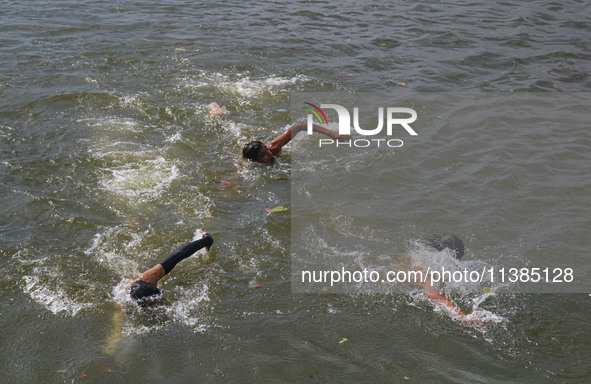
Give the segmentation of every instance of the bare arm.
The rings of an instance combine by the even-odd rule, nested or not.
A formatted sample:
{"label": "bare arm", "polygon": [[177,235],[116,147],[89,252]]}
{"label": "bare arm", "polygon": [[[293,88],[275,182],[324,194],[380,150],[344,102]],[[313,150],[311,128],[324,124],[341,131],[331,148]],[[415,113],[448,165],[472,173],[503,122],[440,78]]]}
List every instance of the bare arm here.
{"label": "bare arm", "polygon": [[471,327],[480,327],[485,326],[483,322],[477,319],[471,319],[467,318],[468,315],[454,304],[454,302],[449,299],[441,294],[433,284],[428,276],[427,280],[421,283],[426,293],[428,298],[432,300],[438,304],[446,308],[452,312],[460,316],[462,323]]}
{"label": "bare arm", "polygon": [[[274,155],[278,155],[282,147],[291,141],[299,132],[307,130],[307,121],[299,121],[291,126],[283,133],[276,138],[267,145],[267,147]],[[341,135],[336,131],[331,130],[323,127],[317,124],[313,124],[312,127],[314,132],[318,132],[328,136],[334,140],[350,140],[353,138],[348,135]]]}
{"label": "bare arm", "polygon": [[429,299],[446,308],[457,315],[461,316],[461,320],[464,324],[472,327],[477,326],[482,326],[484,325],[481,320],[475,319],[470,319],[466,318],[467,314],[457,307],[451,300],[440,294],[436,287],[432,283],[431,279],[428,276],[427,280],[421,283]]}
{"label": "bare arm", "polygon": [[452,301],[440,294],[435,286],[431,282],[430,278],[427,278],[427,280],[421,283],[428,297],[428,298],[445,307],[446,307],[453,312],[457,314],[463,316],[467,315],[457,307]]}

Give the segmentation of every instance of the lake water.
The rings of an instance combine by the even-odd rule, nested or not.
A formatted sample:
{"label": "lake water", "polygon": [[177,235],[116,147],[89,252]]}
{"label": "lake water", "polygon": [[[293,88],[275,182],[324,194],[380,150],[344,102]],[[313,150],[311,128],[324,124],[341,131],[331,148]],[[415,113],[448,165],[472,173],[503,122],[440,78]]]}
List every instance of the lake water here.
{"label": "lake water", "polygon": [[[303,1],[299,2],[170,2],[34,1],[2,3],[0,18],[0,199],[1,310],[3,383],[251,383],[321,382],[326,383],[586,383],[591,381],[591,266],[587,260],[591,246],[591,134],[588,129],[591,81],[589,74],[591,6],[583,1],[490,2],[480,1],[434,2]],[[417,110],[416,137],[398,128],[392,136],[405,142],[401,147],[319,147],[320,136],[298,135],[272,167],[243,161],[241,147],[251,139],[270,141],[294,122],[308,117],[303,102],[359,106],[363,126],[377,127],[377,107],[407,107]],[[395,271],[417,262],[436,268],[483,270],[510,268],[573,269],[573,280],[559,283],[498,282],[458,283],[443,285],[444,293],[483,327],[471,328],[427,299],[423,291],[412,284],[301,284],[302,269]],[[160,284],[168,304],[144,311],[128,300],[125,283],[198,235],[200,227],[213,234],[215,246],[180,263]],[[464,240],[466,251],[461,263],[423,246],[420,239],[438,233],[454,233]],[[207,106],[214,100],[228,111],[222,120],[211,122]],[[336,114],[328,114],[330,128],[338,129]],[[282,205],[286,211],[266,212]]]}

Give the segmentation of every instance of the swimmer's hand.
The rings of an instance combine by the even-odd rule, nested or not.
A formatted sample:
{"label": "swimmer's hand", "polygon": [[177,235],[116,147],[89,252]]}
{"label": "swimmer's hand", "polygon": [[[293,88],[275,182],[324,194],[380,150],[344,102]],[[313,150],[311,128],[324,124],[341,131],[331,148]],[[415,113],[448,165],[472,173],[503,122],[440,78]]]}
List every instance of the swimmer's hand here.
{"label": "swimmer's hand", "polygon": [[[212,236],[210,235],[206,232],[200,229],[199,230],[199,231],[201,234],[203,238],[206,235]],[[207,246],[204,248],[208,251],[210,250],[211,246]]]}
{"label": "swimmer's hand", "polygon": [[342,135],[335,132],[335,134],[333,138],[335,140],[344,141],[348,141],[353,140],[353,137],[350,135]]}
{"label": "swimmer's hand", "polygon": [[473,318],[468,319],[466,316],[463,316],[461,320],[462,324],[473,328],[479,328],[484,327],[484,322],[483,322],[480,320]]}
{"label": "swimmer's hand", "polygon": [[213,120],[217,117],[222,117],[225,113],[224,109],[223,109],[215,102],[213,102],[208,105],[210,118]]}

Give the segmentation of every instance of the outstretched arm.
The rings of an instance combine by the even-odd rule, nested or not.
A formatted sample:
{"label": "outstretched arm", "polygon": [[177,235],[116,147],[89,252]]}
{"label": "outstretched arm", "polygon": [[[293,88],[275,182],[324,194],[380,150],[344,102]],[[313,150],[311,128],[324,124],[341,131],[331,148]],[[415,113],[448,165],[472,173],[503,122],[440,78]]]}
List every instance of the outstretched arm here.
{"label": "outstretched arm", "polygon": [[[291,126],[283,133],[276,138],[267,145],[267,147],[274,155],[278,155],[282,147],[291,141],[299,132],[307,130],[307,121],[299,121]],[[317,124],[312,124],[313,131],[321,133],[330,137],[334,140],[352,140],[352,137],[349,135],[341,135],[336,131],[331,130],[323,127]]]}
{"label": "outstretched arm", "polygon": [[203,237],[200,239],[192,242],[180,248],[168,256],[158,264],[142,273],[138,278],[129,283],[127,290],[135,281],[142,280],[151,284],[157,286],[158,281],[164,277],[168,273],[181,261],[190,256],[202,248],[206,248],[208,251],[213,243],[213,238],[207,233],[201,230]]}
{"label": "outstretched arm", "polygon": [[207,233],[201,231],[203,237],[184,246],[180,248],[168,256],[162,261],[158,264],[163,267],[165,274],[167,274],[181,261],[187,258],[199,250],[205,247],[208,251],[213,242],[213,238]]}

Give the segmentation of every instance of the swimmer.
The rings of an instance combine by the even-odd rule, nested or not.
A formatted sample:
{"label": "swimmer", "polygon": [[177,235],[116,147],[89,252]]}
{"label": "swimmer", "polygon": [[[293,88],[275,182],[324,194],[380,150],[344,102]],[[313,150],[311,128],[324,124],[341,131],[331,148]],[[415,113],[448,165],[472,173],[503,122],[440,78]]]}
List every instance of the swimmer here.
{"label": "swimmer", "polygon": [[213,238],[207,233],[200,230],[203,237],[182,247],[168,256],[162,261],[155,266],[145,271],[128,286],[131,298],[139,305],[144,307],[159,303],[161,299],[161,293],[157,286],[158,281],[171,271],[179,262],[189,257],[202,248],[206,248],[208,251],[213,243]]}
{"label": "swimmer", "polygon": [[[483,324],[480,320],[474,319],[469,320],[466,318],[467,314],[460,309],[450,300],[441,294],[433,284],[429,275],[421,284],[426,293],[428,298],[432,300],[436,303],[446,308],[457,315],[461,316],[462,322],[470,326],[482,326]],[[427,239],[427,245],[441,252],[446,249],[450,250],[457,260],[460,260],[464,254],[464,245],[461,239],[453,235],[446,235],[442,236],[434,236],[433,238]]]}
{"label": "swimmer", "polygon": [[[291,141],[299,132],[307,130],[307,121],[299,121],[291,126],[283,133],[269,143],[265,144],[259,141],[252,141],[246,144],[243,149],[243,157],[247,159],[255,162],[271,164],[275,162],[276,157],[280,154],[282,147]],[[342,135],[335,131],[328,129],[316,124],[313,124],[313,131],[321,133],[328,136],[334,140],[353,140],[352,136],[348,135]]]}

